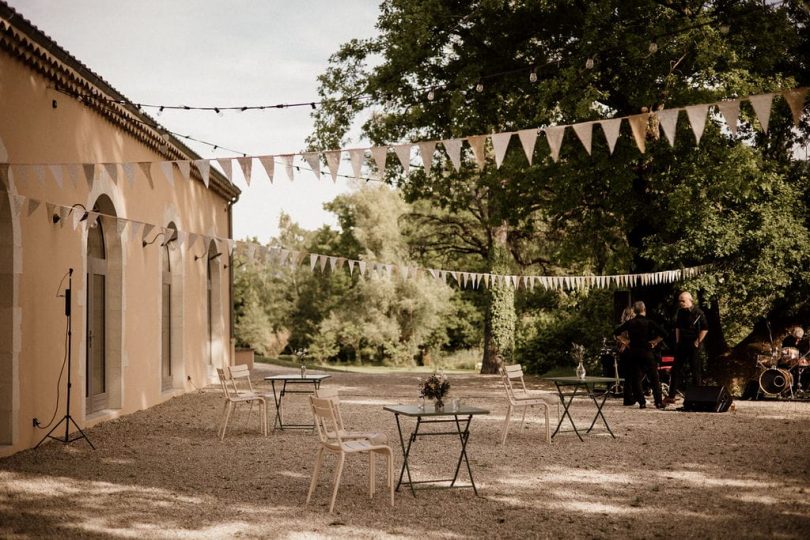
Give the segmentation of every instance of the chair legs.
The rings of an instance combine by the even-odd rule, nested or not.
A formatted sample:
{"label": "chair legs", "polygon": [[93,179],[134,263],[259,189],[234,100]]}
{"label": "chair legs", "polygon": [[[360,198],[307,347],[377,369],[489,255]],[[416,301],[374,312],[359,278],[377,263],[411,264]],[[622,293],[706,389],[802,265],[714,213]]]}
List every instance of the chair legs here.
{"label": "chair legs", "polygon": [[320,447],[316,455],[316,459],[309,490],[306,501],[307,505],[310,501],[311,497],[317,484],[319,474],[323,457],[324,451],[323,447]]}
{"label": "chair legs", "polygon": [[504,445],[507,437],[511,415],[513,407],[510,402],[507,412],[504,424],[502,438],[501,445]]}
{"label": "chair legs", "polygon": [[[502,437],[501,446],[505,445],[507,437],[513,409],[513,405],[510,403],[508,407],[502,432]],[[549,412],[549,405],[546,403],[541,403],[544,409],[544,413],[546,436],[546,442],[551,442],[551,436]],[[521,428],[524,424],[526,415],[528,408],[535,405],[521,405],[523,408],[523,413],[521,421]],[[559,410],[558,412],[558,418],[559,416]]]}
{"label": "chair legs", "polygon": [[334,484],[332,496],[330,506],[329,512],[333,513],[335,503],[340,481],[341,476],[345,459],[345,454],[340,453],[334,478]]}
{"label": "chair legs", "polygon": [[[386,474],[386,487],[390,494],[391,505],[394,506],[394,469],[393,452],[388,448],[368,452],[369,456],[369,496],[372,498],[376,490],[376,454],[381,454],[385,456]],[[333,488],[330,504],[329,513],[333,513],[342,473],[343,467],[345,460],[345,454],[339,453],[333,480]],[[323,446],[317,452],[315,464],[305,504],[309,504],[312,496],[317,485],[325,452]]]}

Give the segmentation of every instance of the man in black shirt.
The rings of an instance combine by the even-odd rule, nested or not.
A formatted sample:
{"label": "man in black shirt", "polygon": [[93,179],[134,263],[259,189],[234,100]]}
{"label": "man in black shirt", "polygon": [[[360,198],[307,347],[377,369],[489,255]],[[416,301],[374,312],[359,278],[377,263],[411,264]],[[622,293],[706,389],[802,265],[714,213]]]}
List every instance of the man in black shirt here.
{"label": "man in black shirt", "polygon": [[[641,409],[647,408],[642,387],[642,379],[645,373],[652,387],[655,404],[657,408],[664,408],[658,374],[657,365],[652,351],[666,336],[666,332],[656,323],[646,317],[646,310],[644,302],[636,301],[633,306],[636,316],[622,324],[614,330],[614,334],[620,342],[628,347],[629,368],[632,372],[624,384],[631,384],[633,399],[639,403]],[[627,331],[627,338],[621,335]]]}
{"label": "man in black shirt", "polygon": [[692,295],[688,292],[682,292],[679,296],[679,309],[676,315],[675,336],[676,343],[675,360],[672,370],[672,377],[668,396],[664,402],[670,404],[675,402],[676,394],[682,382],[685,367],[688,363],[691,370],[691,383],[697,386],[701,385],[702,377],[701,360],[699,356],[699,348],[708,332],[707,320],[703,312],[694,305]]}

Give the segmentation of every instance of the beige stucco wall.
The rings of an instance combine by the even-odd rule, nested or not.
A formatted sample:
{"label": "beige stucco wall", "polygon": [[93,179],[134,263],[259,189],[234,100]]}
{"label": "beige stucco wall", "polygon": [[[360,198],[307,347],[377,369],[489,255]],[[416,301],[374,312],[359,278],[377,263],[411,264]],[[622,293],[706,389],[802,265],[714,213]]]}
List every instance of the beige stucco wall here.
{"label": "beige stucco wall", "polygon": [[[71,414],[82,428],[154,405],[178,394],[212,382],[216,366],[229,363],[229,296],[227,255],[217,258],[214,335],[214,365],[209,365],[206,278],[207,256],[195,261],[193,256],[204,254],[209,246],[200,240],[190,252],[187,244],[173,250],[173,390],[161,390],[161,242],[144,247],[130,240],[128,229],[120,240],[120,265],[110,261],[112,272],[120,277],[108,277],[108,356],[117,366],[110,367],[115,388],[110,390],[111,408],[87,416],[85,405],[86,258],[87,232],[84,224],[74,231],[71,223],[53,225],[44,202],[68,206],[78,202],[90,209],[102,193],[112,200],[117,216],[161,226],[174,222],[179,230],[228,238],[228,202],[197,180],[187,181],[177,173],[171,189],[155,165],[153,189],[138,170],[134,186],[129,184],[120,168],[117,184],[99,166],[91,188],[82,176],[75,187],[66,174],[61,191],[49,173],[43,183],[34,175],[21,175],[12,165],[8,191],[43,202],[30,217],[25,205],[18,217],[0,221],[0,373],[0,413],[10,419],[11,441],[0,441],[0,457],[35,445],[48,431],[32,428],[34,416],[44,424],[51,418],[60,395],[55,423],[65,414],[65,380],[58,381],[65,353],[64,300],[56,295],[67,268],[73,268],[72,367]],[[158,161],[164,158],[83,104],[50,88],[46,79],[0,49],[0,135],[10,163],[49,163]],[[115,225],[105,231],[115,243]]]}

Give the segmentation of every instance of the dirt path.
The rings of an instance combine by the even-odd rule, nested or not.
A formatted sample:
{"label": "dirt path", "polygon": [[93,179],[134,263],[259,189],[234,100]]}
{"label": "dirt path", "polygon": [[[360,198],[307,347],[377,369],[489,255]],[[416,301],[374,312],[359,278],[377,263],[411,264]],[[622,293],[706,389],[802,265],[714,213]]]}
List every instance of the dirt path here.
{"label": "dirt path", "polygon": [[[211,387],[88,430],[95,452],[82,441],[67,446],[53,442],[0,461],[0,538],[22,538],[47,536],[145,538],[300,537],[577,537],[810,538],[810,403],[772,402],[736,402],[736,412],[705,414],[621,407],[621,400],[610,400],[604,410],[617,438],[601,433],[580,442],[573,433],[558,435],[550,446],[543,442],[543,428],[536,413],[522,430],[514,419],[506,446],[500,446],[500,432],[506,410],[499,378],[484,376],[451,376],[452,394],[492,412],[473,421],[468,451],[480,497],[468,489],[420,491],[415,499],[405,488],[397,492],[393,509],[385,499],[380,461],[375,499],[367,499],[367,460],[356,456],[348,458],[334,514],[327,514],[334,460],[328,459],[312,504],[304,506],[317,443],[312,432],[274,432],[262,438],[255,412],[246,427],[244,412],[233,419],[224,442],[215,433],[223,401],[218,388]],[[352,429],[386,431],[394,450],[397,473],[402,462],[394,416],[381,409],[384,404],[415,402],[419,375],[363,375],[335,373],[327,383],[341,388],[343,418]],[[419,439],[414,448],[413,475],[452,476],[459,442],[443,437]],[[303,396],[290,396],[284,418],[306,420],[309,414]],[[254,371],[256,381],[283,368],[260,365]],[[575,417],[583,420],[591,411],[584,402],[574,407]]]}

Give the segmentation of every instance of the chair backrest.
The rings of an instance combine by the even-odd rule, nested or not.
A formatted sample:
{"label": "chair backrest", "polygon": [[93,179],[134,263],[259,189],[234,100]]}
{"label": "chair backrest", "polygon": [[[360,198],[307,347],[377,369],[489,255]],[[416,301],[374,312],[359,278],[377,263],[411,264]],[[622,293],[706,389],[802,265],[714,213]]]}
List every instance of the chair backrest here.
{"label": "chair backrest", "polygon": [[227,368],[230,372],[230,376],[233,386],[234,391],[238,395],[250,394],[255,393],[252,384],[250,377],[250,372],[248,366],[243,364],[238,365],[234,365]]}
{"label": "chair backrest", "polygon": [[322,443],[332,445],[342,445],[338,423],[335,413],[335,409],[334,404],[331,398],[321,398],[310,395],[310,401],[319,437]]}
{"label": "chair backrest", "polygon": [[[517,394],[524,394],[528,393],[524,381],[522,367],[519,363],[512,365],[506,365],[501,368],[502,376],[505,388],[508,396],[510,400],[513,400]],[[516,390],[515,385],[516,387],[519,381],[519,386]]]}
{"label": "chair backrest", "polygon": [[230,377],[230,373],[227,367],[223,368],[217,368],[217,372],[220,383],[226,398],[230,399],[232,397],[233,391],[231,387],[232,383],[232,379]]}
{"label": "chair backrest", "polygon": [[[335,387],[326,386],[324,387],[319,387],[315,392],[315,397],[323,399],[331,400],[338,427],[338,429],[343,430],[345,429],[340,410],[340,401],[338,389]],[[332,439],[335,435],[329,434]]]}

